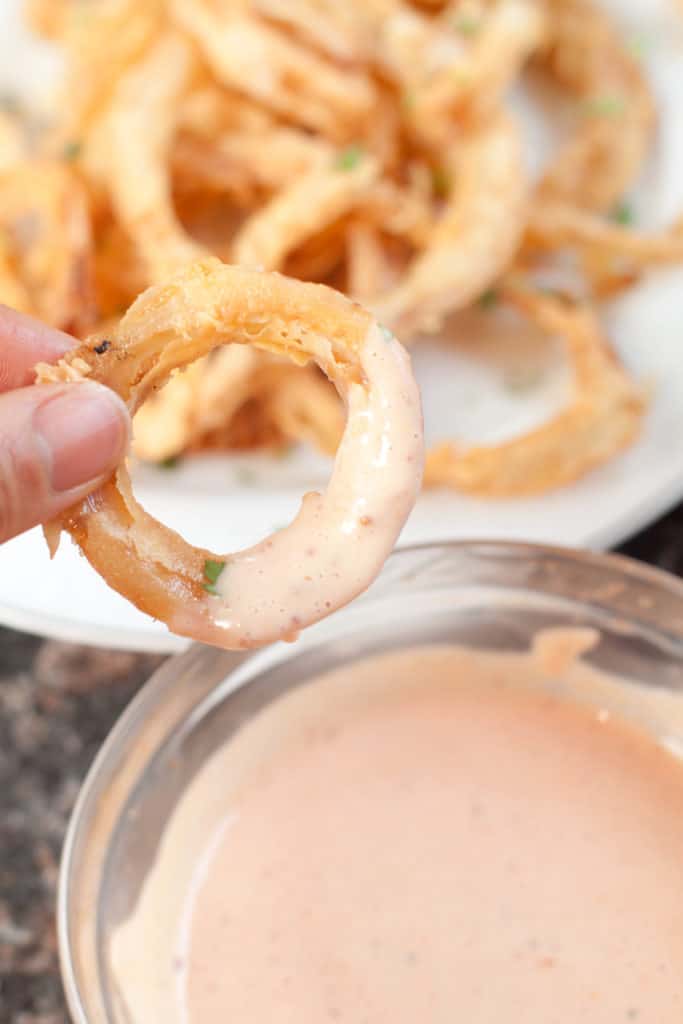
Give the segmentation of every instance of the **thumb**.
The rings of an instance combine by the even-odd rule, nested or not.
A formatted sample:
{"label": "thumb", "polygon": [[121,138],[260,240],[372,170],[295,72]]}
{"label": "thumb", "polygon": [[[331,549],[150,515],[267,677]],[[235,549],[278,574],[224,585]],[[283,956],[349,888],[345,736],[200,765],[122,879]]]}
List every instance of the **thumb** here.
{"label": "thumb", "polygon": [[130,438],[130,421],[125,406],[114,392],[93,382],[35,386],[9,392],[0,397],[0,543],[38,524],[49,520],[92,491],[109,476],[124,456]]}

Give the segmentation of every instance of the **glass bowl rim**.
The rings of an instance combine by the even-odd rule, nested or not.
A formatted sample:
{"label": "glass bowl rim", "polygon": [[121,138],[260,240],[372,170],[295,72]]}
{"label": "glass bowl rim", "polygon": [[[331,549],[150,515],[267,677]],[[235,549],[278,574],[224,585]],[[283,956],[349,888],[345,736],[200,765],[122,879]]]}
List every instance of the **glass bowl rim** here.
{"label": "glass bowl rim", "polygon": [[[192,644],[184,651],[171,656],[156,669],[121,713],[110,730],[87,771],[70,817],[61,852],[56,907],[58,951],[61,977],[69,1012],[75,1024],[90,1024],[75,964],[69,926],[70,892],[74,870],[74,856],[82,831],[87,825],[88,812],[94,792],[103,776],[111,775],[119,760],[116,756],[122,738],[144,723],[144,715],[139,714],[149,705],[154,706],[154,697],[164,679],[164,670],[169,663],[178,661],[203,645]],[[542,557],[594,569],[605,568],[622,575],[628,580],[662,588],[683,603],[683,580],[672,573],[629,556],[526,541],[508,541],[494,538],[433,541],[398,547],[390,556],[385,565],[392,566],[410,554],[448,550],[467,552],[485,551],[493,555],[515,554],[519,556]],[[245,661],[256,652],[245,652]],[[355,601],[362,601],[367,597],[364,593]]]}

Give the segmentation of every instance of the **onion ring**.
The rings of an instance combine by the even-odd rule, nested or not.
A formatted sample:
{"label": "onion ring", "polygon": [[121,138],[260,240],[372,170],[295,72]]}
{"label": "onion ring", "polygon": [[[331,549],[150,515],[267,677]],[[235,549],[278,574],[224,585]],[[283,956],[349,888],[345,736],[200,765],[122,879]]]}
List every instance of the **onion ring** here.
{"label": "onion ring", "polygon": [[326,143],[287,128],[276,127],[267,129],[228,133],[204,139],[187,135],[176,140],[173,156],[174,171],[185,175],[197,188],[197,181],[208,189],[249,194],[257,188],[280,189],[309,171],[316,163],[322,165],[326,158],[331,164],[335,150]]}
{"label": "onion ring", "polygon": [[259,266],[270,271],[281,269],[288,254],[326,227],[350,212],[360,201],[380,172],[374,158],[364,156],[355,168],[347,172],[340,172],[331,162],[315,167],[289,184],[258,212],[249,218],[233,242],[234,262],[247,266]]}
{"label": "onion ring", "polygon": [[439,444],[427,454],[424,483],[428,486],[448,486],[474,495],[499,498],[538,494],[568,484],[609,459],[633,442],[641,426],[646,404],[643,394],[622,369],[601,330],[597,317],[589,307],[568,304],[557,298],[512,283],[502,286],[502,295],[545,332],[563,337],[574,373],[574,394],[568,406],[542,426],[504,443],[467,448],[448,442]]}
{"label": "onion ring", "polygon": [[281,116],[322,132],[334,140],[347,141],[360,123],[370,115],[373,106],[375,91],[369,75],[363,71],[337,68],[291,38],[249,17],[249,5],[242,2],[230,5],[219,14],[206,0],[171,0],[171,19],[194,40],[218,80],[228,87],[240,91]]}
{"label": "onion ring", "polygon": [[111,107],[105,119],[103,139],[107,140],[106,179],[113,204],[121,223],[136,245],[150,284],[163,279],[168,274],[205,254],[205,250],[184,233],[173,208],[168,160],[175,128],[174,111],[188,87],[194,68],[194,58],[190,44],[178,35],[167,33],[159,38],[141,62],[133,65],[120,80],[115,91]]}
{"label": "onion ring", "polygon": [[652,233],[639,232],[629,227],[611,222],[600,216],[568,204],[547,202],[537,204],[530,217],[527,232],[527,242],[553,250],[568,246],[603,252],[607,256],[614,256],[626,260],[635,267],[644,267],[683,262],[683,218],[674,223],[668,230]]}
{"label": "onion ring", "polygon": [[107,108],[120,76],[144,54],[162,25],[166,0],[100,0],[95,4],[84,5],[69,2],[63,18],[53,26],[59,31],[67,55],[65,91],[62,101],[64,143],[87,139],[100,116]]}
{"label": "onion ring", "polygon": [[561,147],[541,181],[537,194],[543,200],[561,200],[595,211],[608,211],[632,186],[647,155],[656,125],[654,100],[638,60],[629,52],[612,23],[610,17],[590,0],[550,0],[549,11],[553,13],[551,45],[543,60],[555,80],[574,96],[582,115],[574,135]]}
{"label": "onion ring", "polygon": [[240,346],[229,346],[217,350],[206,357],[195,362],[180,373],[173,374],[165,386],[148,400],[137,413],[134,423],[133,453],[138,457],[149,461],[160,462],[178,457],[202,436],[226,425],[250,396],[258,366],[267,358],[254,350]]}
{"label": "onion ring", "polygon": [[[454,122],[462,125],[479,123],[499,108],[506,93],[531,55],[540,48],[545,38],[546,20],[543,5],[529,0],[500,0],[486,16],[466,47],[457,29],[458,17],[448,10],[443,18],[430,22],[425,19],[431,38],[431,49],[437,60],[436,69],[426,61],[421,69],[423,78],[410,92],[411,100],[406,113],[411,128],[416,137],[437,150],[447,144],[452,135]],[[449,36],[451,40],[451,59],[443,60]],[[467,16],[463,15],[461,20],[467,24]],[[409,69],[413,62],[406,62]],[[439,66],[438,57],[444,63]]]}
{"label": "onion ring", "polygon": [[135,501],[125,465],[100,490],[67,512],[59,521],[107,583],[142,610],[164,621],[173,632],[230,649],[245,649],[296,636],[298,631],[351,600],[369,585],[390,552],[420,489],[423,452],[419,395],[403,348],[365,310],[326,287],[227,265],[212,257],[190,265],[163,285],[150,288],[134,304],[108,338],[94,336],[68,354],[58,367],[37,366],[38,381],[88,376],[114,389],[133,413],[172,372],[226,343],[248,344],[289,356],[298,365],[314,359],[347,401],[348,420],[326,494],[308,494],[292,524],[248,550],[226,556],[195,548],[147,514]]}
{"label": "onion ring", "polygon": [[11,266],[19,289],[12,298],[12,287],[5,294],[5,302],[26,309],[26,303],[17,300],[28,297],[30,312],[54,326],[83,338],[97,323],[96,298],[94,292],[92,231],[87,193],[82,183],[69,165],[57,161],[26,158],[4,173],[0,173],[0,227],[4,233],[3,246],[6,266]]}
{"label": "onion ring", "polygon": [[23,161],[27,151],[26,140],[26,133],[18,119],[5,113],[0,108],[0,175],[10,171]]}
{"label": "onion ring", "polygon": [[358,50],[362,48],[362,38],[353,9],[334,0],[254,0],[253,6],[256,12],[262,16],[284,26],[333,60],[352,65],[357,59]]}
{"label": "onion ring", "polygon": [[522,142],[518,125],[505,111],[500,111],[466,140],[454,153],[455,184],[428,243],[408,268],[400,284],[387,294],[370,302],[382,321],[407,338],[422,330],[428,333],[439,328],[448,315],[462,308],[483,293],[508,265],[522,237],[528,212],[528,184],[525,172]]}
{"label": "onion ring", "polygon": [[0,303],[1,303],[21,312],[28,313],[32,312],[31,302],[27,291],[15,270],[4,231],[0,231]]}

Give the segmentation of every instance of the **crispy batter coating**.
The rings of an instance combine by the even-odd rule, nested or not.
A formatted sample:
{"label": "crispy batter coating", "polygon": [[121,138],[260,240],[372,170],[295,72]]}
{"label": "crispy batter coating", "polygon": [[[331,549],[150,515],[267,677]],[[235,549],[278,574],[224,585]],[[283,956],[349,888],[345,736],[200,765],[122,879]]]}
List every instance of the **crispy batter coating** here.
{"label": "crispy batter coating", "polygon": [[374,305],[380,317],[403,337],[410,337],[418,331],[433,331],[439,328],[446,316],[477,299],[509,264],[517,248],[526,223],[528,190],[523,171],[523,155],[519,127],[506,113],[502,112],[468,137],[466,142],[457,148],[447,169],[454,179],[452,190],[426,244],[395,289]]}
{"label": "crispy batter coating", "polygon": [[508,497],[541,493],[573,482],[590,468],[601,464],[632,443],[639,431],[646,403],[643,392],[630,379],[618,362],[591,309],[511,285],[505,289],[505,296],[544,331],[562,339],[574,375],[573,394],[567,406],[548,422],[522,436],[496,445],[465,447],[447,441],[428,452],[424,479],[428,485],[454,487],[465,492],[485,497]]}
{"label": "crispy batter coating", "polygon": [[[294,523],[250,550],[224,556],[194,547],[146,513],[135,500],[125,464],[100,490],[63,514],[59,521],[102,577],[140,609],[167,623],[174,632],[229,648],[249,648],[290,636],[348,601],[369,585],[391,550],[417,495],[422,475],[422,424],[419,397],[404,350],[359,306],[325,286],[293,281],[284,277],[228,266],[213,258],[194,263],[141,296],[106,338],[94,334],[55,366],[40,364],[38,382],[91,378],[114,389],[134,414],[171,374],[224,344],[237,344],[287,357],[298,366],[314,361],[348,402],[348,419],[327,493],[307,495]],[[296,387],[286,415],[296,418],[295,431],[305,433],[309,413]],[[217,566],[226,570],[227,590],[216,591]],[[354,544],[357,561],[342,559],[350,544]],[[312,568],[323,580],[313,587]],[[308,551],[317,547],[315,563]]]}
{"label": "crispy batter coating", "polygon": [[[600,352],[613,369],[586,377],[596,411],[614,408],[613,452],[634,436],[645,406],[627,401],[628,373],[612,361],[599,328],[602,301],[633,286],[648,269],[683,258],[683,220],[653,235],[639,229],[624,202],[653,145],[657,110],[641,60],[597,0],[101,0],[25,0],[34,28],[64,49],[66,71],[54,126],[48,132],[23,131],[15,116],[0,110],[0,299],[83,337],[97,325],[104,330],[148,287],[205,255],[330,285],[361,301],[408,345],[439,332],[451,316],[515,285],[526,295],[543,276],[569,264],[586,319],[562,309],[567,357],[578,368],[582,351]],[[341,435],[343,405],[315,368],[294,368],[271,354],[227,350],[174,376],[136,417],[136,452],[151,462],[206,447],[265,448],[303,441],[331,452]],[[558,485],[606,458],[608,430],[573,446],[572,468],[543,475],[512,444],[468,454],[448,442],[431,457],[426,482],[502,495]],[[522,124],[513,112],[520,92],[553,120],[557,142],[537,181],[532,179]],[[566,415],[524,451],[529,454],[572,425]],[[537,320],[543,305],[525,312]]]}

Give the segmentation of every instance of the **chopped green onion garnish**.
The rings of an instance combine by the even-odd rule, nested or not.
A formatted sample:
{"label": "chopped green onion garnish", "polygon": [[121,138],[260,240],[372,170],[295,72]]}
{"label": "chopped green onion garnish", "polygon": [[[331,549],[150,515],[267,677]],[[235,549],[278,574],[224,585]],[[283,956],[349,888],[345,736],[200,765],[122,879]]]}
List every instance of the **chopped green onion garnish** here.
{"label": "chopped green onion garnish", "polygon": [[434,193],[438,198],[444,198],[449,194],[451,187],[451,180],[447,170],[441,167],[433,168],[432,175],[432,185]]}
{"label": "chopped green onion garnish", "polygon": [[631,55],[637,59],[642,59],[646,53],[651,48],[652,40],[644,33],[639,33],[634,35],[626,41],[626,46]]}
{"label": "chopped green onion garnish", "polygon": [[363,148],[357,144],[353,144],[338,153],[334,165],[337,170],[348,171],[354,169],[363,158],[364,152]]}
{"label": "chopped green onion garnish", "polygon": [[566,302],[568,297],[567,294],[560,289],[552,286],[541,285],[538,289],[539,293],[547,297],[559,301]]}
{"label": "chopped green onion garnish", "polygon": [[1,110],[9,114],[16,114],[20,112],[21,106],[18,96],[12,93],[2,92],[0,95],[0,110]]}
{"label": "chopped green onion garnish", "polygon": [[489,310],[495,307],[499,298],[497,291],[492,288],[484,292],[479,299],[479,306],[485,310]]}
{"label": "chopped green onion garnish", "polygon": [[181,458],[176,455],[174,456],[170,456],[162,460],[158,464],[159,468],[166,470],[173,470],[177,468],[181,462]]}
{"label": "chopped green onion garnish", "polygon": [[613,95],[605,94],[587,98],[582,105],[582,109],[584,113],[590,116],[619,116],[625,112],[625,103],[624,98],[618,95]]}
{"label": "chopped green onion garnish", "polygon": [[66,144],[63,151],[63,158],[68,161],[74,161],[82,154],[82,143],[77,141],[73,141]]}
{"label": "chopped green onion garnish", "polygon": [[284,444],[275,449],[272,454],[275,459],[279,461],[285,461],[291,458],[293,454],[293,446],[290,444]]}
{"label": "chopped green onion garnish", "polygon": [[616,223],[625,226],[633,225],[634,217],[634,213],[632,208],[628,202],[622,201],[615,206],[610,215],[610,219]]}
{"label": "chopped green onion garnish", "polygon": [[204,561],[204,576],[208,582],[203,585],[205,591],[211,594],[218,594],[216,583],[224,570],[226,565],[225,561],[209,560]]}
{"label": "chopped green onion garnish", "polygon": [[456,30],[462,34],[468,36],[473,36],[478,32],[481,26],[481,20],[474,15],[469,15],[464,13],[456,16],[454,23]]}
{"label": "chopped green onion garnish", "polygon": [[506,390],[514,394],[524,394],[536,389],[541,383],[543,378],[543,374],[539,367],[527,366],[520,366],[511,368],[505,373],[503,382]]}
{"label": "chopped green onion garnish", "polygon": [[238,483],[243,486],[248,487],[254,486],[257,480],[257,475],[253,469],[248,466],[236,466],[234,473],[235,477]]}

